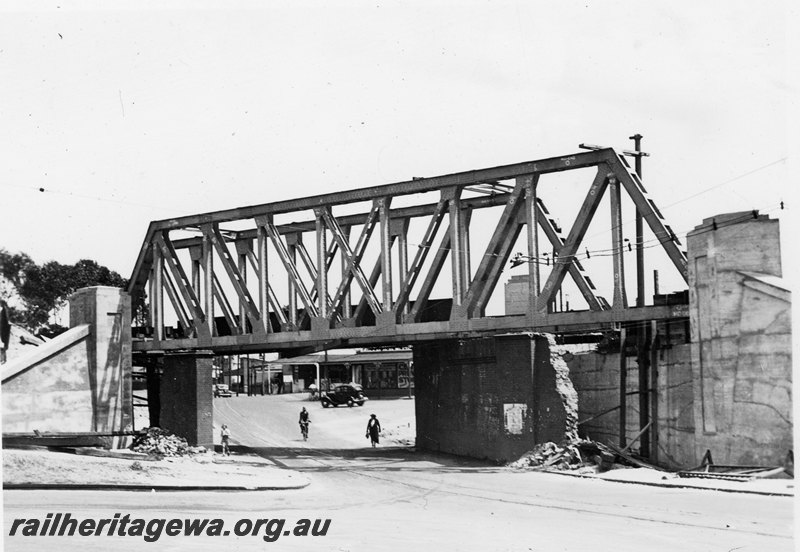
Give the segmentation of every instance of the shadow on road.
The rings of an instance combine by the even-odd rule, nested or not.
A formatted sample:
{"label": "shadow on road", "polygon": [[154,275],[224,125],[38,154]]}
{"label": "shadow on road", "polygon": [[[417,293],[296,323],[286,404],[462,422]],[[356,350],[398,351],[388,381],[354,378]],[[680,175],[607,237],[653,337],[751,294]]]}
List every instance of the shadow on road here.
{"label": "shadow on road", "polygon": [[505,470],[505,468],[489,461],[485,461],[445,454],[417,450],[412,447],[390,447],[350,449],[270,447],[233,447],[234,452],[255,454],[274,463],[278,466],[302,472],[361,471],[395,471],[451,473],[485,473]]}

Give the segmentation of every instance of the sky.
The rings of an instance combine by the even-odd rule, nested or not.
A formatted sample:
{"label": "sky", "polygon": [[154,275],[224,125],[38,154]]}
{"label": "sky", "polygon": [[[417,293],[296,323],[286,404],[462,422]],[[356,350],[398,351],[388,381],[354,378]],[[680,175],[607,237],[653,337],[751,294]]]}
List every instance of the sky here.
{"label": "sky", "polygon": [[[575,153],[580,142],[631,150],[631,134],[644,135],[644,184],[674,230],[682,235],[707,217],[726,212],[757,209],[785,221],[794,210],[789,184],[792,164],[788,118],[796,111],[797,83],[791,80],[788,30],[795,16],[788,2],[404,2],[114,2],[52,2],[4,2],[0,13],[0,248],[29,254],[36,262],[93,259],[127,277],[131,273],[149,221],[306,196]],[[569,229],[580,199],[555,187],[547,192],[550,210],[562,212],[561,224]]]}

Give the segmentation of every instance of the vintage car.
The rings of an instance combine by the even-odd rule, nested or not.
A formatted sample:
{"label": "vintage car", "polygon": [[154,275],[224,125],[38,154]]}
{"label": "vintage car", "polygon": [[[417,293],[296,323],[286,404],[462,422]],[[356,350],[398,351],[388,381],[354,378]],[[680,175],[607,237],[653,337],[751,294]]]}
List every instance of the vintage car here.
{"label": "vintage car", "polygon": [[362,406],[368,399],[364,394],[361,386],[354,383],[336,385],[331,391],[320,393],[320,399],[321,403],[324,408],[332,406],[336,407],[340,405],[347,405],[349,408],[355,405]]}
{"label": "vintage car", "polygon": [[227,384],[214,384],[214,397],[231,397],[232,394]]}

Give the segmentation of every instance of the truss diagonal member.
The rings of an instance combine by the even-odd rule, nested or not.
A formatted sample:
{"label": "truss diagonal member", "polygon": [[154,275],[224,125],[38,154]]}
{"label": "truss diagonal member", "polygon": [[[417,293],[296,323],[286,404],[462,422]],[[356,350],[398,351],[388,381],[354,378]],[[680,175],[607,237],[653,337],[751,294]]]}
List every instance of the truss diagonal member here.
{"label": "truss diagonal member", "polygon": [[[319,273],[310,255],[303,242],[299,240],[295,245],[296,249],[312,280],[318,282]],[[338,247],[336,244],[332,244],[326,251],[326,260],[325,265],[326,275],[328,270],[332,265],[332,259]],[[318,297],[317,285],[311,288],[310,295],[312,301],[316,301]],[[326,297],[329,312],[332,304],[331,296]]]}
{"label": "truss diagonal member", "polygon": [[318,311],[307,290],[303,283],[296,266],[292,261],[286,246],[276,228],[269,215],[260,215],[255,218],[257,223],[265,228],[294,286],[310,315],[315,317],[318,316]]}
{"label": "truss diagonal member", "polygon": [[[380,303],[361,268],[360,261],[363,254],[363,246],[358,259],[350,247],[341,228],[336,220],[332,215],[329,208],[321,208],[317,210],[323,218],[328,229],[331,230],[334,239],[338,244],[347,263],[347,271],[349,275],[348,279],[355,279],[362,291],[370,307],[375,314],[382,312]],[[335,297],[339,296],[339,289],[337,289],[337,293]]]}
{"label": "truss diagonal member", "polygon": [[[260,320],[261,316],[239,270],[238,269],[217,224],[212,224],[209,229],[211,240],[217,252],[223,266],[230,279],[232,285],[239,298],[240,302],[244,306],[247,317],[250,321],[254,333],[263,333],[264,330]],[[241,328],[243,334],[246,330],[245,328]]]}
{"label": "truss diagonal member", "polygon": [[227,297],[222,289],[218,278],[216,274],[213,274],[213,293],[216,300],[222,311],[228,325],[234,335],[241,333],[239,325],[230,303]]}
{"label": "truss diagonal member", "polygon": [[[378,281],[382,274],[383,264],[383,260],[380,256],[376,261],[369,277],[369,285],[374,289]],[[367,306],[367,301],[363,294],[354,312],[353,319],[355,320],[356,326],[362,325]],[[393,245],[396,239],[396,235],[390,235],[389,240],[389,248]]]}
{"label": "truss diagonal member", "polygon": [[[579,211],[575,221],[565,242],[561,248],[559,259],[568,259],[575,255],[594,215],[599,205],[608,183],[609,173],[609,167],[604,164],[600,164],[595,178]],[[540,311],[544,311],[554,298],[557,291],[560,287],[567,272],[572,262],[554,262],[553,269],[543,287],[538,305]]]}
{"label": "truss diagonal member", "polygon": [[591,310],[604,310],[594,291],[594,287],[590,280],[588,280],[580,263],[575,259],[569,259],[563,250],[563,241],[560,233],[557,229],[548,215],[548,211],[540,199],[536,206],[538,213],[539,224],[550,242],[559,259],[564,260],[564,259],[571,260],[567,268],[570,275],[586,301]]}
{"label": "truss diagonal member", "polygon": [[500,275],[510,256],[511,250],[521,230],[521,225],[519,217],[525,205],[524,197],[527,177],[519,177],[513,191],[509,196],[503,212],[467,292],[462,307],[456,315],[463,318],[483,317],[486,306],[498,282]]}
{"label": "truss diagonal member", "polygon": [[209,337],[211,330],[210,324],[206,323],[207,322],[205,314],[201,307],[197,296],[191,286],[184,270],[177,257],[176,252],[169,238],[164,230],[154,233],[154,240],[157,244],[160,250],[166,266],[172,275],[178,290],[188,308],[194,321],[194,327],[197,329],[198,337]]}
{"label": "truss diagonal member", "polygon": [[[349,243],[335,219],[328,212],[328,217],[333,221],[338,229],[339,238],[337,232],[329,225],[333,233],[335,242],[342,241],[339,245],[344,259],[347,266],[339,286],[334,295],[331,308],[337,313],[347,295],[347,291],[355,277],[362,289],[364,301],[368,303],[373,313],[383,312],[373,289],[377,279],[370,285],[361,268],[361,263],[366,247],[373,232],[377,225],[379,212],[378,206],[374,203],[362,228],[362,229],[354,249],[350,249]],[[364,282],[357,280],[363,278]]]}
{"label": "truss diagonal member", "polygon": [[433,242],[442,222],[444,216],[447,212],[448,201],[443,198],[438,202],[429,222],[428,226],[419,246],[416,254],[409,268],[405,278],[401,286],[398,297],[395,303],[394,310],[398,317],[398,322],[406,304],[408,303],[411,291],[419,276],[423,265],[433,245]]}
{"label": "truss diagonal member", "polygon": [[684,281],[688,283],[688,264],[686,256],[677,246],[675,237],[663,222],[652,201],[647,197],[638,177],[616,153],[608,156],[608,162],[615,175],[620,181],[633,201],[638,213],[644,218],[651,230],[659,241],[670,259],[681,275]]}
{"label": "truss diagonal member", "polygon": [[408,315],[407,319],[412,322],[420,322],[421,315],[426,306],[432,292],[432,290],[445,264],[447,256],[450,252],[451,234],[449,228],[447,228],[440,242],[435,255],[428,272],[420,287],[420,290]]}
{"label": "truss diagonal member", "polygon": [[[287,318],[280,305],[272,286],[267,283],[266,289],[267,287],[268,300],[271,311],[275,313],[278,320],[281,325],[285,325],[287,322]],[[260,283],[261,275],[258,269],[258,261],[255,254],[252,250],[248,250],[246,254],[252,268],[258,276]],[[271,325],[269,330],[272,331]]]}
{"label": "truss diagonal member", "polygon": [[168,297],[182,326],[187,331],[187,336],[190,335],[193,328],[192,324],[189,319],[185,306],[177,291],[170,272],[164,270],[163,274],[164,278],[164,288],[167,292]]}

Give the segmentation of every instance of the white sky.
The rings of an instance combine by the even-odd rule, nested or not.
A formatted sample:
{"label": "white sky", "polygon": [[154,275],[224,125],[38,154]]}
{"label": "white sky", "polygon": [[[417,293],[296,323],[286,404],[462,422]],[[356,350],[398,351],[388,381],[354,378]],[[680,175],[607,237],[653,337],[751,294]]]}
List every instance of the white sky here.
{"label": "white sky", "polygon": [[[797,91],[787,72],[788,2],[370,2],[114,2],[127,9],[107,9],[105,4],[54,0],[30,9],[26,3],[4,3],[0,24],[0,247],[30,254],[38,263],[53,259],[67,264],[89,257],[129,277],[149,220],[216,210],[573,153],[581,142],[631,149],[630,135],[639,132],[645,136],[645,185],[675,231],[683,234],[708,216],[731,211],[759,209],[775,217],[790,214],[788,116]],[[552,210],[571,213],[560,218],[567,231],[582,196],[565,198],[553,191],[541,193]],[[776,211],[780,200],[787,201],[788,211]]]}

